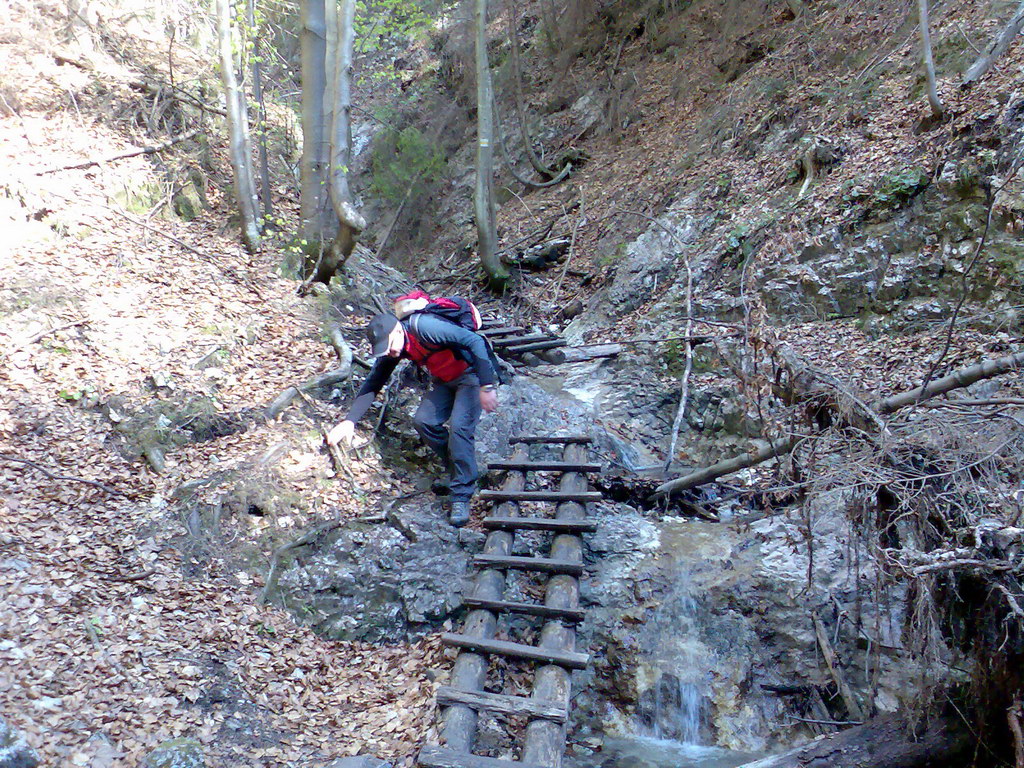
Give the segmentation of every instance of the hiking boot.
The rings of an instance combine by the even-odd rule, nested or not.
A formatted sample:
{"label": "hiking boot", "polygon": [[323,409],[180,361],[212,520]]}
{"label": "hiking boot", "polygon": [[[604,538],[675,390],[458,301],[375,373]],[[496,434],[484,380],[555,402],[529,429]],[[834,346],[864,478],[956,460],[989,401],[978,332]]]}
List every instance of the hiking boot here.
{"label": "hiking boot", "polygon": [[446,480],[436,479],[431,482],[431,490],[434,495],[440,497],[448,496],[451,493],[450,482]]}
{"label": "hiking boot", "polygon": [[454,500],[451,504],[451,508],[449,514],[449,520],[450,524],[456,527],[462,527],[470,520],[470,505],[469,501],[463,500]]}

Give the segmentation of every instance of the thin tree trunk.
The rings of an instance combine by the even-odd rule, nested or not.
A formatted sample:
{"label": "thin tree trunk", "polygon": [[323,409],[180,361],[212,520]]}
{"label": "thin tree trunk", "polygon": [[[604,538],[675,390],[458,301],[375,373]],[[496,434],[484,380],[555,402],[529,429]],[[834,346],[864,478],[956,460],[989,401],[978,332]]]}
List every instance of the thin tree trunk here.
{"label": "thin tree trunk", "polygon": [[509,15],[509,33],[511,40],[511,58],[516,108],[522,134],[525,151],[531,164],[538,173],[551,180],[556,175],[553,169],[546,167],[534,151],[526,117],[525,104],[522,87],[522,79],[520,57],[520,50],[517,27],[519,18],[518,4],[513,2]]}
{"label": "thin tree trunk", "polygon": [[273,210],[268,154],[266,112],[262,81],[262,72],[260,36],[256,31],[255,0],[247,0],[247,17],[249,30],[253,43],[251,65],[253,84],[253,95],[258,108],[256,122],[259,141],[258,151],[260,179],[260,198],[262,202],[264,223],[270,220]]}
{"label": "thin tree trunk", "polygon": [[348,258],[354,248],[358,235],[366,226],[365,220],[356,209],[352,199],[348,178],[352,160],[351,105],[351,81],[354,28],[355,0],[339,0],[336,11],[336,33],[335,70],[333,74],[333,120],[331,144],[331,159],[329,172],[331,201],[340,226],[332,247],[331,274]]}
{"label": "thin tree trunk", "polygon": [[919,25],[922,44],[922,54],[927,84],[927,94],[934,118],[939,119],[943,117],[945,110],[937,92],[936,76],[931,44],[928,5],[928,0],[918,0]]}
{"label": "thin tree trunk", "polygon": [[478,240],[479,257],[493,289],[503,289],[510,276],[497,256],[496,214],[493,187],[493,136],[494,126],[491,96],[491,83],[486,38],[487,0],[476,0],[475,11],[478,132],[477,143],[477,175],[474,199]]}
{"label": "thin tree trunk", "polygon": [[325,221],[325,212],[333,213],[328,201],[328,181],[327,176],[329,153],[324,98],[326,83],[327,39],[325,0],[302,0],[301,9],[302,114],[303,146],[300,171],[300,200],[301,234],[307,245],[307,255],[322,249],[323,240],[332,235]]}
{"label": "thin tree trunk", "polygon": [[248,251],[253,252],[259,247],[260,237],[257,202],[252,172],[251,147],[248,130],[247,108],[244,95],[239,86],[235,68],[233,44],[234,31],[231,19],[230,0],[217,0],[219,50],[225,98],[230,147],[229,151],[234,178],[234,183],[241,221],[242,239]]}
{"label": "thin tree trunk", "polygon": [[987,73],[995,62],[1007,49],[1013,40],[1021,31],[1024,26],[1024,2],[1021,2],[1016,12],[1007,25],[990,45],[988,49],[976,60],[968,70],[963,79],[962,84],[969,85],[977,81]]}

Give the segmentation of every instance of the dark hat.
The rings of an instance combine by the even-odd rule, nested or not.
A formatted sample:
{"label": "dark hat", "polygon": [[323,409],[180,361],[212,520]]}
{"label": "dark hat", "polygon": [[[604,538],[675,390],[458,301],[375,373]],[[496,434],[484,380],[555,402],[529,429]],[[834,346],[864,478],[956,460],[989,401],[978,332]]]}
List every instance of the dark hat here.
{"label": "dark hat", "polygon": [[379,357],[387,354],[389,344],[388,337],[400,321],[393,315],[389,313],[381,313],[372,318],[366,329],[367,336],[372,348],[372,356]]}

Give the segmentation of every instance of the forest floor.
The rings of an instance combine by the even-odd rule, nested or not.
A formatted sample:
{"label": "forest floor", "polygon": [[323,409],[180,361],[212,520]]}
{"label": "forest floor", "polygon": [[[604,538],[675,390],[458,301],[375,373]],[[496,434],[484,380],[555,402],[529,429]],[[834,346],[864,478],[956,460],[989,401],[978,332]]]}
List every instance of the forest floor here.
{"label": "forest floor", "polygon": [[[172,189],[163,184],[147,206],[132,204],[155,175],[150,158],[104,159],[154,142],[145,129],[159,104],[132,87],[140,72],[164,67],[163,52],[144,44],[129,57],[100,56],[89,66],[57,42],[58,11],[20,2],[0,43],[0,214],[10,247],[0,253],[0,388],[0,595],[0,714],[27,737],[48,765],[131,766],[168,737],[191,736],[202,741],[210,765],[314,766],[357,751],[372,753],[407,764],[434,724],[433,691],[444,657],[436,637],[388,647],[321,640],[284,611],[260,603],[260,572],[273,550],[317,522],[372,514],[409,484],[369,453],[354,467],[360,491],[336,477],[322,446],[322,430],[342,415],[339,407],[308,402],[300,420],[266,423],[257,413],[286,388],[334,367],[334,351],[321,338],[327,320],[347,322],[324,303],[295,296],[296,280],[281,275],[282,252],[272,245],[252,257],[241,250],[230,216],[226,173],[205,185],[211,207],[191,223],[165,215]],[[640,38],[620,48],[609,71],[615,80],[631,78],[627,127],[581,140],[591,158],[570,186],[535,192],[503,207],[499,222],[508,241],[537,229],[537,215],[557,214],[553,231],[578,232],[579,276],[524,285],[521,305],[543,317],[601,283],[610,232],[624,243],[647,226],[624,208],[656,216],[682,184],[728,177],[735,221],[755,220],[762,179],[784,177],[798,148],[774,158],[726,151],[715,165],[701,164],[758,117],[763,92],[729,102],[726,116],[698,78],[680,83],[678,71],[703,72],[713,57],[683,46],[687,60],[653,57]],[[876,174],[929,151],[933,144],[913,132],[924,102],[905,107],[912,76],[882,88],[871,126],[849,140],[860,152],[776,227],[799,226],[800,234],[842,215],[842,184],[871,168]],[[918,346],[867,338],[849,324],[792,326],[784,333],[809,350],[831,341],[822,366],[858,376],[884,394],[919,380],[926,351],[941,343],[941,329],[925,335]],[[830,107],[827,71],[808,80],[818,39],[807,18],[791,44],[801,57],[776,56],[776,78],[799,83],[772,107],[781,116],[801,104],[818,104],[803,119],[815,129],[846,124],[849,116]],[[865,23],[846,22],[872,54],[901,27],[880,5],[857,7]],[[1007,340],[969,333],[958,335],[953,361],[998,351]],[[159,474],[141,454],[153,431],[172,447]],[[218,536],[196,528],[187,510],[225,510]],[[224,421],[204,439],[180,439],[189,423],[216,415]],[[913,45],[910,39],[887,56],[912,70]],[[597,65],[572,71],[573,81],[605,79],[606,73]],[[215,167],[226,169],[223,139],[209,133]],[[269,485],[288,508],[260,508]],[[953,2],[939,23],[954,24],[954,12],[979,4]],[[631,334],[643,318],[628,316],[614,333]],[[178,78],[202,65],[183,52]],[[965,97],[956,106],[958,121],[978,108]],[[221,485],[194,484],[213,474],[225,479]],[[159,163],[187,162],[172,150]],[[61,169],[90,159],[100,160],[88,168]],[[280,460],[272,471],[264,467],[271,452]],[[438,238],[438,253],[457,243]]]}

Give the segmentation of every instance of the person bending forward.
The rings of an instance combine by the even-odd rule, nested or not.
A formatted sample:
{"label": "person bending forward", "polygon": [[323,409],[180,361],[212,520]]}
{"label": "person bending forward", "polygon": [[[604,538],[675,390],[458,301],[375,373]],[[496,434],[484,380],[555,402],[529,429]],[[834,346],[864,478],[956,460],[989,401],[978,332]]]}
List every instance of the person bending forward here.
{"label": "person bending forward", "polygon": [[475,455],[475,431],[482,411],[494,412],[497,408],[494,374],[485,341],[478,334],[434,315],[415,313],[401,321],[393,315],[385,313],[374,316],[366,329],[376,361],[359,391],[345,419],[329,432],[327,438],[330,444],[351,443],[355,425],[365,414],[377,394],[383,388],[401,359],[409,359],[430,373],[433,387],[423,398],[414,417],[414,426],[425,443],[438,455],[449,474],[451,499],[449,521],[456,526],[464,525],[469,520],[469,503],[475,489],[478,472]]}

